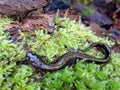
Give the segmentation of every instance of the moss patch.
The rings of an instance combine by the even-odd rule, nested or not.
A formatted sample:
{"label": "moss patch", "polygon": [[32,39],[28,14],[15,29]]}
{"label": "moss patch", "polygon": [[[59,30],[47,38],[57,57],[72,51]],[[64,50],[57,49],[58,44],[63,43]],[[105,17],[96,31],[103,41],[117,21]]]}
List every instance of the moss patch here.
{"label": "moss patch", "polygon": [[[8,33],[4,33],[5,28],[4,25],[9,23],[13,21],[6,19],[0,19],[0,42],[1,40],[0,47],[0,86],[2,90],[12,90],[10,89],[19,90],[38,90],[42,89],[49,90],[69,90],[73,89],[82,90],[119,90],[120,88],[120,58],[120,54],[112,52],[111,59],[113,60],[102,69],[104,70],[100,70],[100,65],[94,64],[95,63],[83,64],[82,62],[78,62],[74,68],[70,67],[66,67],[63,69],[53,72],[48,73],[46,74],[46,78],[44,79],[40,82],[35,82],[33,77],[33,73],[35,69],[29,65],[16,65],[16,62],[20,60],[25,60],[26,48],[25,50],[24,44],[28,43],[27,44],[30,51],[31,50],[35,52],[40,55],[44,55],[48,56],[49,60],[49,63],[53,61],[55,57],[59,56],[66,52],[70,49],[72,48],[77,49],[83,49],[89,46],[89,42],[87,41],[93,42],[97,42],[99,41],[107,44],[110,46],[114,44],[114,42],[110,41],[106,38],[101,38],[96,36],[91,30],[80,23],[78,24],[74,21],[72,21],[68,19],[58,19],[57,18],[56,23],[63,26],[63,28],[59,28],[59,30],[56,29],[54,33],[52,34],[43,33],[43,30],[36,29],[35,31],[35,35],[27,34],[21,32],[20,37],[21,39],[22,37],[22,42],[12,43],[9,39],[8,41],[9,35]],[[93,52],[89,51],[87,52],[88,54],[97,55],[95,51],[93,49]],[[34,77],[39,77],[40,75],[38,74]]]}

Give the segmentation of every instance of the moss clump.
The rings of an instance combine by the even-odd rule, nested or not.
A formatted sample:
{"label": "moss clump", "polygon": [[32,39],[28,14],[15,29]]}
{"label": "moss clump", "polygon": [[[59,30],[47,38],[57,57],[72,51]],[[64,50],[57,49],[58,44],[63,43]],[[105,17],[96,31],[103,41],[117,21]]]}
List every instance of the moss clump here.
{"label": "moss clump", "polygon": [[[95,42],[99,41],[107,44],[110,46],[114,44],[114,42],[110,41],[106,38],[102,38],[98,37],[88,28],[81,24],[76,24],[76,22],[68,19],[58,19],[57,18],[56,23],[63,26],[63,28],[59,28],[59,30],[55,30],[55,32],[54,33],[49,35],[50,34],[43,33],[43,30],[36,29],[35,31],[35,35],[21,33],[20,39],[21,37],[22,41],[22,42],[13,43],[6,39],[10,36],[6,33],[4,33],[4,29],[5,29],[4,25],[10,22],[13,22],[8,19],[0,19],[1,22],[0,27],[1,31],[0,32],[0,42],[1,40],[0,47],[0,86],[2,90],[12,90],[10,89],[19,90],[38,90],[42,89],[49,90],[69,90],[73,89],[84,90],[119,90],[120,86],[120,59],[120,54],[115,53],[113,52],[111,56],[112,60],[112,61],[103,68],[103,70],[100,69],[100,65],[94,64],[95,63],[83,64],[82,62],[78,62],[74,68],[70,67],[66,67],[63,69],[59,70],[55,72],[51,72],[46,74],[46,78],[44,79],[40,82],[35,82],[33,76],[35,69],[29,65],[17,65],[16,62],[20,60],[25,60],[26,49],[24,48],[24,44],[27,43],[29,50],[31,50],[35,52],[40,55],[44,55],[48,56],[50,62],[54,60],[55,56],[59,56],[66,52],[70,49],[72,48],[77,49],[83,49],[89,46],[89,45],[88,41]],[[97,55],[95,51],[93,50],[94,52],[89,51],[87,52],[88,54]],[[39,77],[38,73],[35,77]]]}

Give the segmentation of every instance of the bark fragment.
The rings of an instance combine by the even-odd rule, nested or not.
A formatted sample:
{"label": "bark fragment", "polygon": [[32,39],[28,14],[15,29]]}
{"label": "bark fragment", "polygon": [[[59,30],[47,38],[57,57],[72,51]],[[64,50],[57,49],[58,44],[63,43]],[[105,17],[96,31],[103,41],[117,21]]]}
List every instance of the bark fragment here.
{"label": "bark fragment", "polygon": [[48,3],[47,2],[46,0],[0,0],[0,14],[9,16],[16,15],[20,16],[21,14],[32,11],[32,10],[44,8],[42,7],[44,6]]}

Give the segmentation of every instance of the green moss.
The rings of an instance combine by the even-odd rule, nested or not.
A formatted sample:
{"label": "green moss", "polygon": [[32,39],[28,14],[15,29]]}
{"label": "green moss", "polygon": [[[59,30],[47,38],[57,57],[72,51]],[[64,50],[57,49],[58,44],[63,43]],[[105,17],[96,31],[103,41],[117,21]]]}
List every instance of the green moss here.
{"label": "green moss", "polygon": [[[63,54],[68,51],[68,50],[73,48],[76,49],[83,49],[89,46],[88,40],[89,41],[93,42],[97,42],[99,41],[107,44],[110,46],[114,44],[115,43],[111,41],[106,38],[102,38],[98,37],[87,27],[80,23],[78,24],[74,21],[72,21],[68,19],[58,19],[57,18],[56,23],[63,26],[63,27],[55,30],[53,34],[48,35],[50,34],[43,33],[43,30],[40,30],[36,29],[35,31],[35,35],[21,33],[20,37],[22,40],[22,42],[12,43],[11,41],[7,40],[9,38],[9,34],[5,33],[4,30],[5,29],[4,25],[10,22],[13,22],[8,19],[0,19],[1,22],[0,27],[1,31],[0,32],[0,42],[1,40],[0,47],[0,86],[2,90],[12,90],[10,89],[17,90],[38,90],[42,89],[47,90],[69,90],[73,89],[82,90],[119,90],[120,86],[120,59],[120,54],[112,52],[111,57],[112,61],[109,63],[101,70],[101,66],[93,63],[89,63],[78,62],[73,68],[71,67],[66,67],[60,70],[54,72],[50,72],[46,74],[46,78],[44,79],[40,82],[35,82],[33,77],[35,69],[29,65],[16,65],[16,62],[20,60],[25,60],[26,49],[24,48],[24,44],[27,43],[28,45],[29,50],[31,50],[35,52],[40,55],[44,55],[48,56],[49,60],[49,62],[51,62],[57,57]],[[88,50],[87,54],[102,56],[101,54],[97,54],[94,49],[92,52]],[[40,76],[39,72],[36,76],[36,78]]]}

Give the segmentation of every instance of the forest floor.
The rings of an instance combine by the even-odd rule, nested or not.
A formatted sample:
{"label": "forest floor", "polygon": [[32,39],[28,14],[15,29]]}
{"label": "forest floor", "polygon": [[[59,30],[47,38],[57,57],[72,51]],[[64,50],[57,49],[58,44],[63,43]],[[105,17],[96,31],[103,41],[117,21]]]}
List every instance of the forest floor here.
{"label": "forest floor", "polygon": [[[112,20],[113,25],[118,28],[111,27],[107,30],[99,25],[95,22],[91,20],[86,21],[82,21],[81,17],[81,13],[77,10],[59,10],[55,13],[51,12],[44,13],[39,11],[34,11],[29,14],[26,18],[23,18],[21,22],[17,20],[12,19],[8,17],[0,17],[0,42],[1,40],[0,47],[0,80],[0,84],[1,90],[54,90],[105,90],[119,90],[120,88],[120,43],[119,24],[119,20]],[[42,60],[48,63],[53,62],[57,58],[67,52],[71,49],[78,49],[83,50],[87,47],[93,42],[101,42],[107,44],[111,49],[110,62],[105,64],[87,63],[81,62],[77,62],[75,66],[73,67],[66,66],[65,68],[51,72],[46,72],[37,69],[28,64],[23,64],[19,62],[26,61],[26,52],[30,51],[34,52],[38,55],[44,55],[48,57],[48,61]],[[93,49],[86,52],[86,54],[101,58],[104,57],[103,53]]]}

